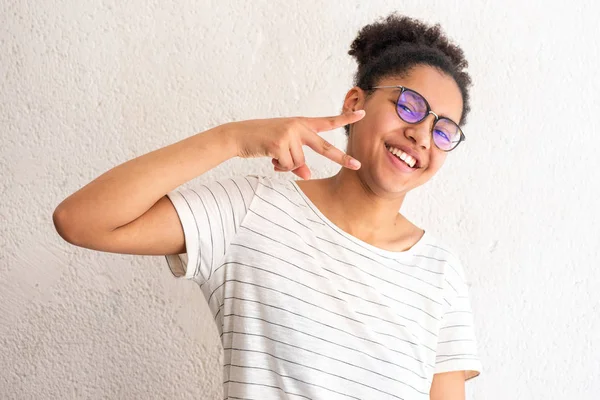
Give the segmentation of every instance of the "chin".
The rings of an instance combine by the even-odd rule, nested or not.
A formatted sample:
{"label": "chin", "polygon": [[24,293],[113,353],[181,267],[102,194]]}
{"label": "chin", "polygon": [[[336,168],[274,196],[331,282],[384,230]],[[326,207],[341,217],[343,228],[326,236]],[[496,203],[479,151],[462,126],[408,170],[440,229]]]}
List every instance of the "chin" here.
{"label": "chin", "polygon": [[394,176],[388,173],[386,173],[381,173],[371,176],[367,183],[372,192],[382,197],[397,197],[405,194],[411,190],[421,185],[422,183],[416,184],[415,180],[407,177]]}

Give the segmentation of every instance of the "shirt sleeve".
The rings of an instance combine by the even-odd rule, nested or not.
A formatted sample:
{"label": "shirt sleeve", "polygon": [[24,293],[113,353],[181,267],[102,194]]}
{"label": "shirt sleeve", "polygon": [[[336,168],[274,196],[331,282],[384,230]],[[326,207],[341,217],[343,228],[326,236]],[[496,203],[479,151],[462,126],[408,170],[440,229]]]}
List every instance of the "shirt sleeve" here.
{"label": "shirt sleeve", "polygon": [[442,318],[441,327],[439,332],[434,373],[439,373],[455,371],[465,371],[465,380],[480,376],[482,365],[478,354],[473,315],[470,300],[469,289],[465,279],[463,268],[459,261],[455,259],[447,267],[445,286],[445,303],[447,308]]}
{"label": "shirt sleeve", "polygon": [[185,188],[181,187],[166,194],[177,211],[184,233],[186,248],[186,253],[165,256],[168,266],[175,277],[193,280],[201,284],[210,278],[213,270],[217,267],[224,256],[231,241],[238,231],[254,197],[259,180],[258,176],[243,176],[215,181],[206,184],[198,184]]}

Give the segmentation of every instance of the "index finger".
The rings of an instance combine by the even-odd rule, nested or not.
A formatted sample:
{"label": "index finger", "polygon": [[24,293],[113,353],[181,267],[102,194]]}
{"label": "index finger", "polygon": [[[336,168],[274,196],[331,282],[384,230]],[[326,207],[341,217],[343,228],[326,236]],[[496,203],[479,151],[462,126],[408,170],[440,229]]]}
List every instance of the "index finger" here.
{"label": "index finger", "polygon": [[307,134],[303,138],[303,143],[307,145],[315,151],[320,154],[339,164],[344,167],[352,169],[359,169],[361,165],[359,161],[353,158],[324,139],[317,134],[312,132]]}
{"label": "index finger", "polygon": [[345,113],[339,115],[326,117],[306,117],[302,120],[311,128],[316,132],[320,132],[332,130],[358,121],[363,118],[365,114],[365,110],[358,110],[353,112]]}

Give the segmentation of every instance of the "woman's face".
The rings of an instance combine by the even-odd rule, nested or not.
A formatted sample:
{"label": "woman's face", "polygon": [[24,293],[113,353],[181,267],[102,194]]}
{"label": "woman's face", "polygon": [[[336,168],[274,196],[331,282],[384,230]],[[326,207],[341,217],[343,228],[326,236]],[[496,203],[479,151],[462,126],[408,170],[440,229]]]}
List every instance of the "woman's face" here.
{"label": "woman's face", "polygon": [[[410,124],[401,120],[396,111],[396,103],[400,89],[390,88],[375,90],[369,98],[365,98],[365,93],[356,87],[348,92],[343,109],[365,109],[366,116],[351,127],[348,141],[347,152],[361,162],[361,168],[357,171],[362,181],[375,193],[383,197],[395,197],[427,182],[442,166],[448,154],[435,146],[431,133],[435,118],[431,113],[419,124]],[[441,117],[446,117],[456,122],[460,120],[463,106],[462,97],[458,86],[452,78],[436,69],[428,66],[415,66],[405,78],[384,78],[375,86],[386,86],[401,85],[422,95],[430,105],[432,111]],[[405,153],[412,154],[418,159],[417,168],[410,168],[402,161],[397,159],[387,148],[391,146],[406,149]]]}

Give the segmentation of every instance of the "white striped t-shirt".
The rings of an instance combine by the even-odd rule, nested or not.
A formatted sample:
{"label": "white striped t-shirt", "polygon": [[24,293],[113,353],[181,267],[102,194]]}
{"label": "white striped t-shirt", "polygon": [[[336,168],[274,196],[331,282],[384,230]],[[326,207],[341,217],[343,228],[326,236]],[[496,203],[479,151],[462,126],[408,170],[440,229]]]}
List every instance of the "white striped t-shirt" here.
{"label": "white striped t-shirt", "polygon": [[178,189],[167,194],[181,219],[187,248],[187,254],[165,256],[173,274],[198,283],[212,313],[224,350],[223,385],[224,399],[428,399],[434,373],[467,370],[467,379],[478,375],[482,367],[478,357],[468,290],[462,265],[446,246],[427,232],[410,250],[402,252],[387,251],[373,246],[343,231],[326,218],[293,181],[282,178],[246,176]]}

